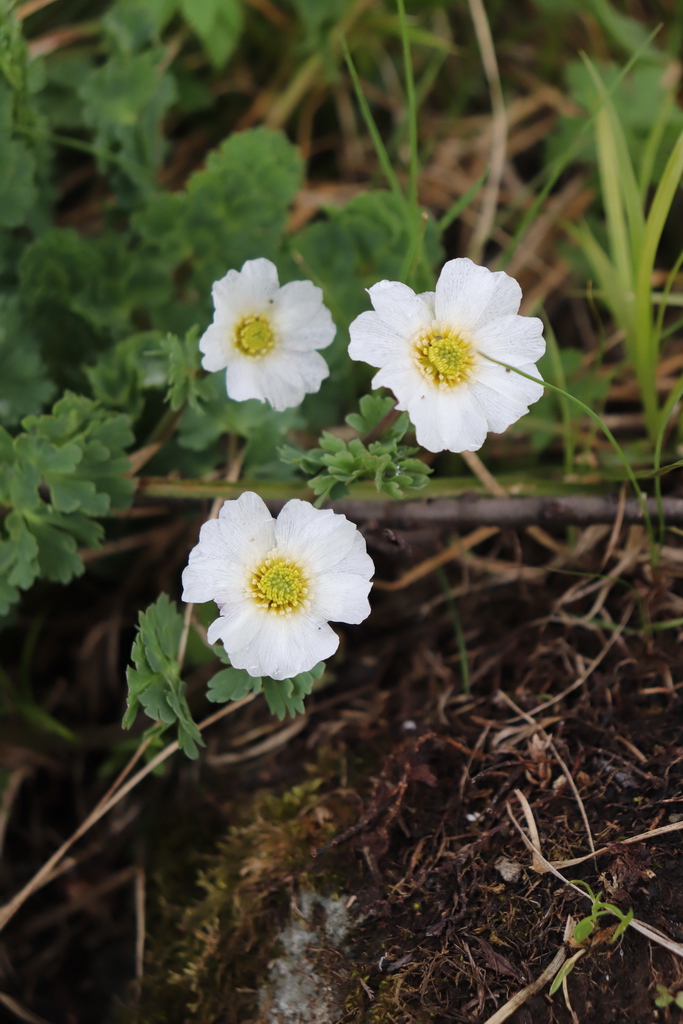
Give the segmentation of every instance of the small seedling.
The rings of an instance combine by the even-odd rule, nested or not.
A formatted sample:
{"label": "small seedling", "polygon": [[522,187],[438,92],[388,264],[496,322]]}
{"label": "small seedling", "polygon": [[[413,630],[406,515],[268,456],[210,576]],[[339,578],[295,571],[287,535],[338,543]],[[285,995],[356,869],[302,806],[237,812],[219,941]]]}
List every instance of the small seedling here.
{"label": "small seedling", "polygon": [[596,895],[588,884],[580,880],[573,880],[571,884],[583,888],[591,901],[591,911],[587,916],[579,920],[574,928],[572,938],[575,943],[582,947],[570,958],[564,963],[554,978],[549,991],[551,996],[557,991],[571,972],[578,961],[587,950],[586,944],[594,932],[601,917],[609,914],[618,918],[618,923],[608,940],[611,945],[624,933],[634,916],[632,909],[625,913],[613,904],[603,901],[601,891]]}
{"label": "small seedling", "polygon": [[658,994],[654,1001],[656,1008],[667,1008],[673,1004],[679,1009],[683,1010],[683,991],[679,991],[672,995],[665,986],[658,984],[656,988]]}

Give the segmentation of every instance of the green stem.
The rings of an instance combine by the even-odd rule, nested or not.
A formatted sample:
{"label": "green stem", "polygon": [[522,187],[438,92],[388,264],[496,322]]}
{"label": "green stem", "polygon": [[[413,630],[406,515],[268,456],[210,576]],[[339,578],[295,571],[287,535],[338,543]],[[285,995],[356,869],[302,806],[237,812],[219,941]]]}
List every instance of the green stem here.
{"label": "green stem", "polygon": [[[153,476],[137,478],[137,494],[155,498],[186,500],[190,501],[221,498],[237,498],[244,491],[253,491],[267,501],[284,501],[295,498],[313,501],[312,493],[305,482],[272,481],[245,479],[235,484],[224,480],[179,479]],[[568,484],[563,481],[563,475],[546,472],[541,480],[521,481],[519,473],[513,472],[496,477],[503,487],[515,486],[519,495],[593,494],[605,493],[601,483]],[[457,497],[469,492],[488,493],[480,483],[468,475],[460,477],[438,477],[416,495],[415,500],[424,501],[438,497]],[[402,501],[378,495],[374,481],[362,481],[350,485],[348,498],[378,501],[378,510],[382,505]]]}
{"label": "green stem", "polygon": [[379,160],[391,190],[401,201],[405,203],[405,196],[393,168],[387,151],[371,112],[366,98],[363,92],[359,77],[345,37],[341,35],[341,48],[353,83],[356,96],[362,115],[376,151]]}

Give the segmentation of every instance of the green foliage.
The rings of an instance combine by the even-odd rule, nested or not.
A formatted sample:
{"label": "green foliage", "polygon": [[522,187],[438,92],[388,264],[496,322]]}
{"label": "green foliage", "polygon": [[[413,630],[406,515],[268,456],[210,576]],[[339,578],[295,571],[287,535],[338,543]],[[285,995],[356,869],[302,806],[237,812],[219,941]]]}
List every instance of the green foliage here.
{"label": "green foliage", "polygon": [[[410,227],[406,220],[404,203],[391,192],[375,191],[357,196],[342,207],[326,207],[327,220],[314,223],[293,237],[290,248],[304,274],[315,279],[322,288],[338,326],[344,328],[368,306],[364,289],[382,279],[398,280],[411,239]],[[433,287],[434,282],[432,269],[442,257],[437,226],[433,219],[429,219],[425,228],[423,274],[428,274],[421,282],[425,289]],[[344,332],[334,347],[335,352],[346,346],[347,339]]]}
{"label": "green foliage", "polygon": [[163,592],[154,604],[139,616],[138,634],[133,646],[131,656],[135,666],[127,668],[128,694],[128,706],[122,725],[127,729],[133,726],[140,708],[154,721],[168,725],[176,725],[179,746],[192,760],[198,756],[198,746],[205,746],[201,735],[192,717],[185,694],[186,687],[180,676],[178,652],[184,622],[175,604]]}
{"label": "green foliage", "polygon": [[[233,668],[226,668],[215,675],[209,683],[207,697],[211,702],[220,703],[240,700],[249,694],[263,692],[265,698],[271,712],[282,721],[287,713],[293,718],[297,713],[304,714],[303,698],[311,692],[315,680],[320,679],[324,671],[325,663],[319,663],[309,672],[301,673],[291,679],[277,680],[250,676],[246,671]],[[223,660],[228,660],[218,646],[216,649]]]}
{"label": "green foliage", "polygon": [[[600,63],[596,66],[610,98],[623,133],[631,160],[637,163],[645,156],[652,131],[655,126],[661,131],[658,150],[647,168],[648,184],[657,182],[662,172],[666,158],[683,126],[683,112],[675,102],[669,102],[669,96],[675,89],[675,75],[665,75],[660,62],[641,62],[620,82],[619,77],[622,72],[616,63]],[[586,112],[592,112],[596,106],[596,92],[593,77],[583,61],[578,60],[568,63],[565,73],[568,92],[576,104]],[[573,143],[585,120],[563,116],[559,120],[558,129],[548,137],[548,155],[553,159],[564,151]],[[597,161],[597,150],[594,138],[588,132],[583,139],[583,154]]]}
{"label": "green foliage", "polygon": [[673,1004],[679,1009],[683,1010],[683,991],[678,991],[673,994],[662,984],[657,984],[656,989],[658,994],[654,1001],[654,1005],[659,1008],[667,1008]]}
{"label": "green foliage", "polygon": [[245,440],[243,455],[244,472],[252,478],[284,479],[293,474],[278,461],[278,450],[289,431],[304,423],[300,412],[294,408],[277,413],[267,404],[254,399],[240,402],[227,398],[224,373],[214,373],[196,382],[196,400],[183,417],[178,439],[181,446],[197,453],[209,453],[209,463],[212,467],[225,459],[225,451],[215,446],[218,439],[227,434],[234,434]]}
{"label": "green foliage", "polygon": [[[209,155],[206,168],[192,175],[183,193],[157,195],[132,221],[151,257],[170,271],[189,260],[192,268],[191,283],[193,301],[199,298],[208,314],[211,285],[231,267],[240,268],[245,259],[261,257],[276,258],[290,205],[302,181],[302,162],[295,148],[281,133],[264,128],[233,134]],[[160,308],[156,325],[178,332],[179,323]]]}
{"label": "green foliage", "polygon": [[39,70],[29,64],[27,47],[13,11],[14,5],[10,0],[0,0],[0,151],[2,155],[0,162],[0,228],[11,229],[27,224],[34,226],[40,222],[39,186],[44,176],[39,173],[39,167],[48,157],[45,145],[35,144],[33,133],[40,124],[39,115],[32,103],[32,95],[40,85]]}
{"label": "green foliage", "polygon": [[649,177],[648,164],[652,163],[662,140],[655,124],[651,130],[652,146],[646,145],[638,169],[630,157],[621,121],[604,82],[593,64],[586,58],[585,62],[601,106],[595,121],[595,130],[601,189],[606,218],[606,245],[601,241],[586,223],[568,229],[583,250],[601,290],[601,295],[615,321],[624,332],[626,348],[640,387],[647,427],[652,441],[657,437],[660,413],[655,379],[662,332],[662,320],[657,314],[652,293],[652,274],[663,230],[679,188],[683,171],[683,131],[679,132],[648,210],[646,204]]}
{"label": "green foliage", "polygon": [[105,38],[110,50],[109,58],[102,65],[92,68],[85,76],[77,92],[82,105],[84,123],[93,130],[95,146],[103,169],[113,162],[139,190],[154,189],[154,173],[160,164],[164,151],[162,120],[176,98],[175,79],[164,68],[165,50],[162,46],[147,45],[153,40],[154,20],[139,9],[114,8],[104,20]]}
{"label": "green foliage", "polygon": [[96,364],[84,368],[94,396],[101,405],[112,409],[125,410],[133,420],[137,419],[145,405],[145,393],[151,389],[158,390],[167,386],[170,369],[170,361],[164,354],[162,341],[157,332],[141,332],[125,339],[102,354]]}
{"label": "green foliage", "polygon": [[319,48],[325,44],[324,33],[339,22],[350,6],[350,0],[326,0],[325,4],[317,0],[290,0],[298,15],[305,32],[305,43],[306,49]]}
{"label": "green foliage", "polygon": [[27,327],[21,315],[16,298],[8,295],[0,295],[0,363],[2,370],[0,377],[0,424],[11,427],[19,423],[22,417],[30,413],[38,413],[54,395],[55,385],[47,378],[47,369],[41,356],[37,338]]}
{"label": "green foliage", "polygon": [[[366,444],[359,437],[346,441],[325,431],[320,439],[320,447],[303,452],[288,445],[280,451],[283,461],[300,469],[309,478],[309,486],[318,497],[315,505],[320,506],[324,501],[338,499],[347,494],[349,485],[360,480],[373,480],[378,492],[397,499],[426,486],[428,474],[432,472],[431,468],[414,456],[420,449],[399,444],[409,426],[408,416],[404,413],[383,431],[381,437]],[[360,414],[350,414],[346,419],[348,424],[361,432],[367,433],[374,430],[394,407],[393,399],[368,394],[360,402]]]}
{"label": "green foliage", "polygon": [[578,921],[574,931],[573,939],[578,943],[584,943],[589,939],[598,925],[600,917],[607,915],[616,916],[619,922],[609,941],[613,943],[622,935],[635,916],[631,908],[626,914],[613,904],[603,901],[601,891],[596,895],[588,884],[580,880],[575,880],[571,883],[584,889],[592,903],[590,914]]}
{"label": "green foliage", "polygon": [[243,28],[243,12],[241,0],[180,0],[180,6],[184,17],[201,41],[214,66],[219,69],[225,64],[235,48]]}
{"label": "green foliage", "polygon": [[0,541],[0,612],[4,613],[18,597],[18,590],[30,587],[38,576],[64,583],[83,572],[83,562],[77,551],[78,545],[99,546],[104,530],[93,518],[107,515],[112,508],[122,509],[129,505],[134,487],[133,482],[126,474],[130,464],[123,450],[133,442],[129,418],[124,415],[112,415],[87,398],[68,393],[54,405],[51,415],[25,417],[22,422],[23,431],[15,439],[0,427],[0,503],[11,508],[3,522],[3,535]]}
{"label": "green foliage", "polygon": [[194,326],[186,334],[183,340],[169,333],[161,340],[161,349],[168,361],[168,391],[167,398],[173,411],[177,411],[186,403],[199,412],[201,408],[200,400],[201,394],[200,381],[198,377],[201,372],[200,364],[201,356],[198,346],[199,328]]}

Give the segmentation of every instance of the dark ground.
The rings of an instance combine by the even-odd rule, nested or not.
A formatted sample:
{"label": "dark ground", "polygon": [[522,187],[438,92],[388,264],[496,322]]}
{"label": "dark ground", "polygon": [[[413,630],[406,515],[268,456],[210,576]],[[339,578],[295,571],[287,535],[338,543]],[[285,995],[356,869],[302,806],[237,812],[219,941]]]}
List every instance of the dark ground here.
{"label": "dark ground", "polygon": [[[539,874],[509,812],[525,824],[517,789],[529,800],[544,857],[557,862],[590,853],[583,808],[599,855],[562,873],[585,880],[608,901],[683,942],[683,872],[679,831],[626,845],[624,840],[675,822],[683,815],[683,725],[679,695],[683,677],[678,630],[642,631],[640,624],[680,615],[677,551],[668,547],[654,575],[640,527],[624,528],[609,557],[618,583],[566,574],[599,572],[610,529],[589,526],[569,556],[560,536],[502,533],[444,567],[461,616],[471,675],[471,695],[464,694],[452,615],[434,571],[410,587],[374,593],[375,613],[365,626],[348,630],[327,685],[309,700],[306,721],[275,723],[258,700],[207,732],[208,749],[194,765],[176,755],[162,776],[146,780],[73,849],[67,870],[24,905],[3,934],[0,1019],[90,1024],[106,1021],[241,1023],[268,1019],[256,996],[278,951],[277,937],[304,890],[351,899],[352,932],[339,949],[323,943],[316,953],[320,975],[332,980],[340,999],[339,1022],[481,1022],[542,973],[562,945],[567,917],[585,917],[590,902],[547,872]],[[169,588],[195,525],[174,521],[130,572],[130,593],[102,596],[105,559],[44,622],[31,657],[47,710],[76,730],[78,746],[19,720],[4,723],[3,762],[17,786],[9,815],[2,887],[10,897],[94,806],[106,784],[100,777],[124,701],[122,670],[145,580],[148,587]],[[675,1021],[680,1010],[654,1007],[662,985],[674,996],[683,986],[682,959],[631,929],[610,945],[615,918],[607,916],[568,979],[569,1010],[561,989],[550,1000],[547,985],[510,1018],[514,1023]],[[378,526],[368,536],[380,579],[392,579],[444,546],[428,533],[387,537]],[[134,980],[136,943],[146,930],[144,982],[138,1011]],[[528,713],[548,704],[531,725],[508,702]],[[211,669],[203,668],[189,680],[198,692]],[[582,679],[561,701],[551,699]],[[197,715],[207,713],[196,692]]]}

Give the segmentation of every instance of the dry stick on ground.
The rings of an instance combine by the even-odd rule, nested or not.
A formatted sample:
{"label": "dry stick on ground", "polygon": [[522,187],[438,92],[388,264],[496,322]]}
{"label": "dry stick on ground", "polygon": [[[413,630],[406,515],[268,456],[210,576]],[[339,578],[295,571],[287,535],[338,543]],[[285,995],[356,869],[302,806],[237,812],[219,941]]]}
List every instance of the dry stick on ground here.
{"label": "dry stick on ground", "polygon": [[33,1013],[24,1007],[15,999],[4,993],[0,993],[0,1004],[10,1011],[17,1019],[22,1021],[26,1024],[50,1024],[45,1019]]}
{"label": "dry stick on ground", "polygon": [[374,586],[377,590],[394,591],[405,588],[450,561],[460,556],[466,551],[499,532],[497,527],[482,527],[465,536],[436,555],[427,559],[407,572],[397,580],[390,581],[374,580]]}
{"label": "dry stick on ground", "polygon": [[[661,826],[628,838],[619,841],[620,845],[629,845],[663,835],[679,831],[683,829],[683,821],[679,821],[665,826]],[[613,845],[598,848],[594,854],[585,855],[581,857],[568,860],[556,861],[550,862],[554,867],[559,868],[577,866],[600,855],[607,853],[613,853]]]}
{"label": "dry stick on ground", "polygon": [[[469,468],[493,497],[503,499],[508,498],[508,493],[488,469],[476,453],[477,452],[461,452],[461,456]],[[526,526],[525,533],[542,546],[559,554],[565,554],[566,548],[547,534],[538,524]]]}
{"label": "dry stick on ground", "polygon": [[[421,500],[396,501],[377,498],[347,498],[329,503],[327,507],[348,517],[356,523],[381,520],[388,526],[404,528],[428,524],[458,527],[485,525],[515,528],[528,526],[561,527],[570,525],[583,526],[613,523],[620,510],[619,497],[575,494],[571,495],[490,497],[469,492],[457,497],[433,497]],[[243,481],[240,486],[218,481],[188,480],[168,480],[164,478],[144,477],[139,479],[138,494],[168,499],[194,500],[219,497],[223,500],[238,497],[245,489],[260,493],[272,511],[278,511],[290,497],[311,498],[307,487],[293,488],[286,498],[278,498],[264,489],[263,481]],[[667,524],[683,526],[683,498],[664,497],[663,512]],[[642,509],[637,499],[626,499],[623,506],[623,524],[643,523]],[[647,505],[650,516],[657,517],[657,502],[649,498]],[[463,490],[462,483],[458,480],[459,490]]]}
{"label": "dry stick on ground", "polygon": [[567,958],[567,952],[561,946],[555,957],[536,980],[517,993],[484,1022],[484,1024],[501,1024],[506,1020],[531,998],[540,991],[555,977]]}
{"label": "dry stick on ground", "polygon": [[[529,526],[560,527],[571,525],[584,526],[599,524],[612,524],[620,511],[619,498],[610,496],[576,495],[559,496],[495,498],[468,494],[458,498],[435,498],[431,500],[398,502],[349,498],[330,503],[330,507],[357,522],[380,519],[390,527],[404,527],[429,524],[455,527],[480,526],[492,526],[518,528]],[[665,522],[675,525],[683,525],[683,498],[665,497],[662,502]],[[642,510],[637,499],[626,499],[623,505],[623,524],[643,523]],[[655,499],[648,499],[647,505],[650,515],[657,517],[657,505]]]}

